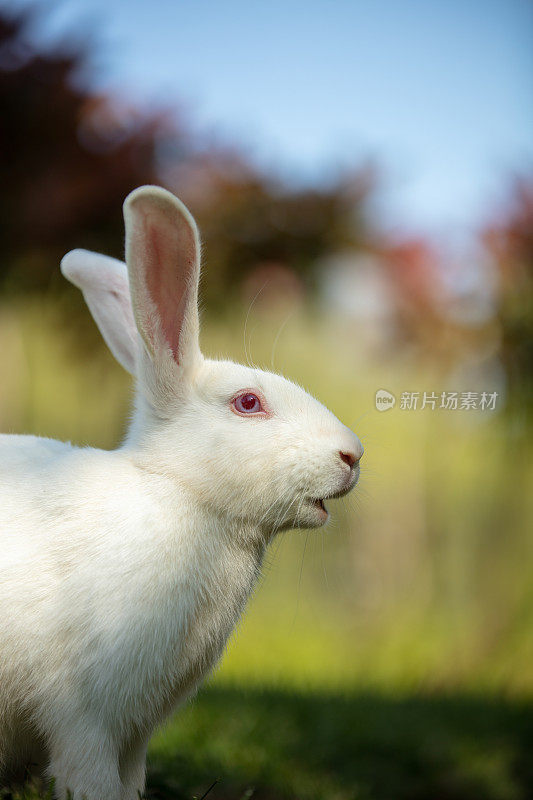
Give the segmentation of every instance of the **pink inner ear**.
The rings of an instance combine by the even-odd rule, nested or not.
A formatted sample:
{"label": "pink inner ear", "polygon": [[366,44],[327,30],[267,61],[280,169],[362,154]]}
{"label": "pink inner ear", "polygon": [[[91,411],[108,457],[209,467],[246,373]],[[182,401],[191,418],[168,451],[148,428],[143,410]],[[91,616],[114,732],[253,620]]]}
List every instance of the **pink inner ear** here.
{"label": "pink inner ear", "polygon": [[174,359],[179,364],[180,338],[187,306],[190,276],[194,268],[195,250],[194,236],[188,224],[178,213],[171,219],[152,216],[148,212],[144,217],[144,232],[146,246],[144,250],[146,256],[145,271],[147,287],[151,298],[157,309],[163,334],[172,351]]}

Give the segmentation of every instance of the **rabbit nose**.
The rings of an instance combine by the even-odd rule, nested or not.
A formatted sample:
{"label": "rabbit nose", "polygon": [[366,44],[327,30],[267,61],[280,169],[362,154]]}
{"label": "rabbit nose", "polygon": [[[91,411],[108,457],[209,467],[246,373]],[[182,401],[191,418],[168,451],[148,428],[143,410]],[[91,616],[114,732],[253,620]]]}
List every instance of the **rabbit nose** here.
{"label": "rabbit nose", "polygon": [[353,452],[345,451],[339,451],[339,454],[342,461],[348,465],[351,470],[354,466],[360,459],[362,455],[362,447],[360,452],[357,454]]}

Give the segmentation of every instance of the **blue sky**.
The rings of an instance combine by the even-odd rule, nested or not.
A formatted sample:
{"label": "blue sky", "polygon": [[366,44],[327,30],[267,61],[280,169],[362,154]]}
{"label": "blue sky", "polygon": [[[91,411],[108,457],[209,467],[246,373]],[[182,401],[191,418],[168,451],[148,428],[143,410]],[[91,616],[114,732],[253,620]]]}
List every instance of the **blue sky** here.
{"label": "blue sky", "polygon": [[[66,30],[93,30],[99,43],[96,74],[99,85],[146,100],[185,103],[200,127],[216,130],[228,140],[242,142],[261,163],[280,165],[293,181],[318,180],[337,167],[371,157],[385,166],[387,180],[379,211],[383,224],[404,229],[446,233],[468,231],[489,213],[501,196],[507,175],[533,168],[533,3],[529,0],[325,0],[253,2],[204,0],[56,0],[45,5],[42,26],[48,37]],[[4,7],[27,5],[27,0],[10,0]]]}

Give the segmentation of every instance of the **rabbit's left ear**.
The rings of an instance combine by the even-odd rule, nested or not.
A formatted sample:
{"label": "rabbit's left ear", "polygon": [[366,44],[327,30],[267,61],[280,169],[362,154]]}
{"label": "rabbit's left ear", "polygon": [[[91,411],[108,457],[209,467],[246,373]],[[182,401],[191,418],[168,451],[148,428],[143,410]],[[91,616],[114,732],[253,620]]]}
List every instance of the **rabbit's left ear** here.
{"label": "rabbit's left ear", "polygon": [[66,254],[61,261],[61,270],[64,276],[81,290],[91,313],[97,324],[107,345],[119,363],[131,374],[135,374],[138,339],[132,310],[127,269],[126,264],[108,256],[81,249],[76,249]]}
{"label": "rabbit's left ear", "polygon": [[190,367],[196,363],[199,357],[198,285],[200,266],[200,250],[198,232],[194,219],[185,206],[170,192],[158,186],[143,186],[133,191],[125,200],[124,213],[126,232],[126,261],[129,273],[134,317],[139,332],[144,342],[156,373],[181,380]]}

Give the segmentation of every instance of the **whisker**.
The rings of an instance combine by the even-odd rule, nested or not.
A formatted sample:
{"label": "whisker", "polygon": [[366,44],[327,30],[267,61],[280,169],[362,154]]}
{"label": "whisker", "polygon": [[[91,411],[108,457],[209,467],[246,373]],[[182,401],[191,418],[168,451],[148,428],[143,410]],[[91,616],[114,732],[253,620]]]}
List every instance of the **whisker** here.
{"label": "whisker", "polygon": [[[259,526],[263,522],[272,508],[279,502],[284,503],[285,501],[285,496],[289,496],[290,489],[286,489],[285,493],[280,496],[277,496],[274,500],[268,507],[262,516],[259,521]],[[268,486],[265,491],[265,494],[269,490],[270,486]],[[279,517],[279,514],[276,518],[276,524]],[[274,480],[272,480],[271,486],[274,484]]]}
{"label": "whisker", "polygon": [[309,531],[307,531],[304,543],[304,545],[300,567],[298,584],[295,609],[294,616],[292,624],[292,628],[294,628],[296,621],[299,606],[301,587],[301,582],[305,557],[309,535]]}
{"label": "whisker", "polygon": [[325,558],[324,541],[325,535],[323,530],[320,537],[321,541],[321,547],[322,561],[323,573],[324,575],[326,588],[329,590],[329,586],[325,562]]}
{"label": "whisker", "polygon": [[243,335],[243,339],[244,349],[246,361],[249,367],[252,367],[251,358],[250,360],[247,344],[247,328],[250,314],[253,307],[256,301],[266,286],[269,282],[269,279],[267,279],[258,291],[252,300],[248,308],[245,320]]}
{"label": "whisker", "polygon": [[280,326],[277,333],[272,346],[271,355],[271,368],[274,373],[275,370],[274,361],[277,345],[282,332],[286,326],[290,318],[293,316],[295,310],[293,307],[289,312]]}

